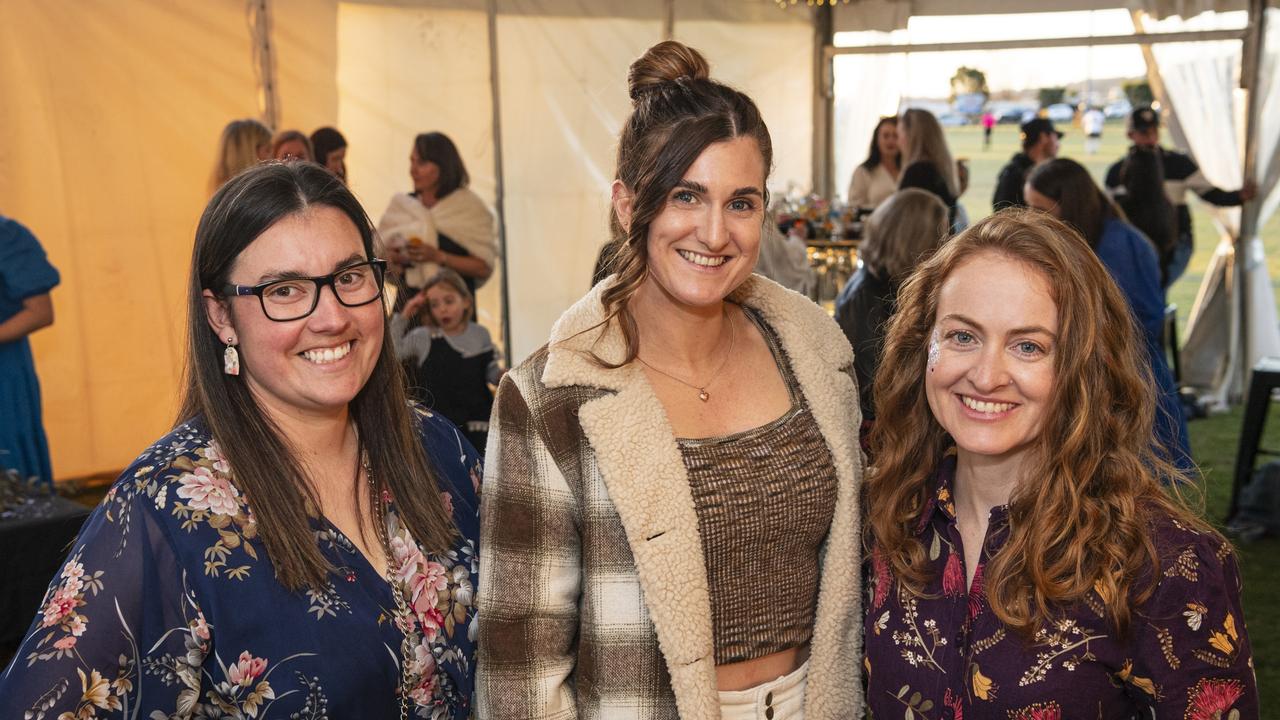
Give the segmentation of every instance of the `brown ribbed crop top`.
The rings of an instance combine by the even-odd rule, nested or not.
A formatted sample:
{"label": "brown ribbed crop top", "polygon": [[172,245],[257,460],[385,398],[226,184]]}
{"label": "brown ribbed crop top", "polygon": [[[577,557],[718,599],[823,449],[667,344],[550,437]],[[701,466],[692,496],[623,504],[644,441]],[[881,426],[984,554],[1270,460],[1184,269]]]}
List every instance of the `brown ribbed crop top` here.
{"label": "brown ribbed crop top", "polygon": [[722,437],[678,440],[692,491],[707,568],[711,602],[716,661],[718,665],[744,661],[804,645],[812,638],[818,594],[821,546],[829,531],[836,502],[836,476],[832,456],[804,399],[776,335],[752,310],[744,309],[764,335],[789,390],[792,403],[786,414],[760,427]]}

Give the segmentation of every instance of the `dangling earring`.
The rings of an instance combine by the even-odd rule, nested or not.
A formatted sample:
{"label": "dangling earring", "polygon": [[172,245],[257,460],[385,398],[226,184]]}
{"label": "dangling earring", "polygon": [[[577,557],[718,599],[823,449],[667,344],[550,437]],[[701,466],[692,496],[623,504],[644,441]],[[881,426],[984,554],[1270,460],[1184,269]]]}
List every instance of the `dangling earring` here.
{"label": "dangling earring", "polygon": [[226,340],[226,346],[223,357],[224,363],[224,373],[228,375],[238,376],[240,372],[240,365],[238,352],[233,344],[234,338],[229,336]]}

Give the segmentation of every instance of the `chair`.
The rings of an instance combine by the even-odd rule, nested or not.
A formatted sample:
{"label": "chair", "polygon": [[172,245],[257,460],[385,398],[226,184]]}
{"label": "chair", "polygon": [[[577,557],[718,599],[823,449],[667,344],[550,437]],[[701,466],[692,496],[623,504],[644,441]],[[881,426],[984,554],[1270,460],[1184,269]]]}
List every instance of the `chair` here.
{"label": "chair", "polygon": [[1280,387],[1280,357],[1264,357],[1254,366],[1248,388],[1247,399],[1238,448],[1227,520],[1237,514],[1240,492],[1252,475],[1258,453],[1276,455],[1280,453],[1259,448],[1273,391]]}

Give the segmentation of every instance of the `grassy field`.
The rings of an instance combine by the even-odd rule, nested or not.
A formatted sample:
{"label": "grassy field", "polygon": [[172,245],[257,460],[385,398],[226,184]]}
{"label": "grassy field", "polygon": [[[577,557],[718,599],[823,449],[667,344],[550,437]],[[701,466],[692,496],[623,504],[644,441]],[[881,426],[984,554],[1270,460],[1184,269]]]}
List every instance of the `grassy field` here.
{"label": "grassy field", "polygon": [[[1273,538],[1239,548],[1244,579],[1244,601],[1248,629],[1252,642],[1263,708],[1280,708],[1280,566],[1275,559],[1280,553],[1280,539]],[[1229,413],[1191,422],[1190,427],[1193,455],[1205,475],[1205,515],[1216,524],[1220,524],[1227,510],[1243,411],[1238,407]],[[991,212],[991,197],[999,170],[1018,148],[1018,126],[1001,124],[995,128],[991,149],[983,150],[981,130],[975,126],[947,129],[947,135],[953,154],[970,159],[970,187],[961,200],[974,222]],[[1204,273],[1218,241],[1218,232],[1198,199],[1191,202],[1197,248],[1186,274],[1170,288],[1169,299],[1178,305],[1180,337]],[[1123,156],[1128,144],[1122,123],[1107,123],[1100,152],[1091,156],[1085,154],[1083,133],[1077,128],[1065,127],[1060,156],[1073,158],[1088,167],[1101,186],[1108,165]],[[1265,225],[1262,236],[1274,285],[1280,274],[1280,214]],[[1263,447],[1280,450],[1280,413],[1274,413],[1263,441]]]}

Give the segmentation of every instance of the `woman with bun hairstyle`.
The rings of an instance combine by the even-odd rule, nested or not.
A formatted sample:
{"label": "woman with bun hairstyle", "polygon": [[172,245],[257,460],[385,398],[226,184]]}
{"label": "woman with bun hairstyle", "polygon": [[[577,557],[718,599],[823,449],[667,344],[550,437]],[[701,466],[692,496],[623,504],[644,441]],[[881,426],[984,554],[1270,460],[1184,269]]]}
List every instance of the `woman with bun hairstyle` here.
{"label": "woman with bun hairstyle", "polygon": [[866,485],[870,569],[864,630],[868,705],[875,718],[912,717],[1019,720],[1075,718],[1258,718],[1258,701],[1237,562],[1232,546],[1165,488],[1191,481],[1153,449],[1154,387],[1127,301],[1087,242],[1070,226],[1042,212],[1005,209],[946,242],[902,284],[876,380],[877,420],[870,439],[876,463]]}
{"label": "woman with bun hairstyle", "polygon": [[858,490],[862,461],[858,441],[859,412],[852,351],[834,321],[812,302],[752,273],[759,250],[773,150],[768,130],[750,97],[711,79],[704,56],[678,42],[660,42],[632,65],[628,81],[634,108],[622,131],[612,192],[612,228],[621,245],[612,273],[560,317],[547,344],[502,379],[492,417],[483,503],[477,710],[481,718],[633,717],[708,720],[723,718],[853,718],[862,714],[859,642]]}

